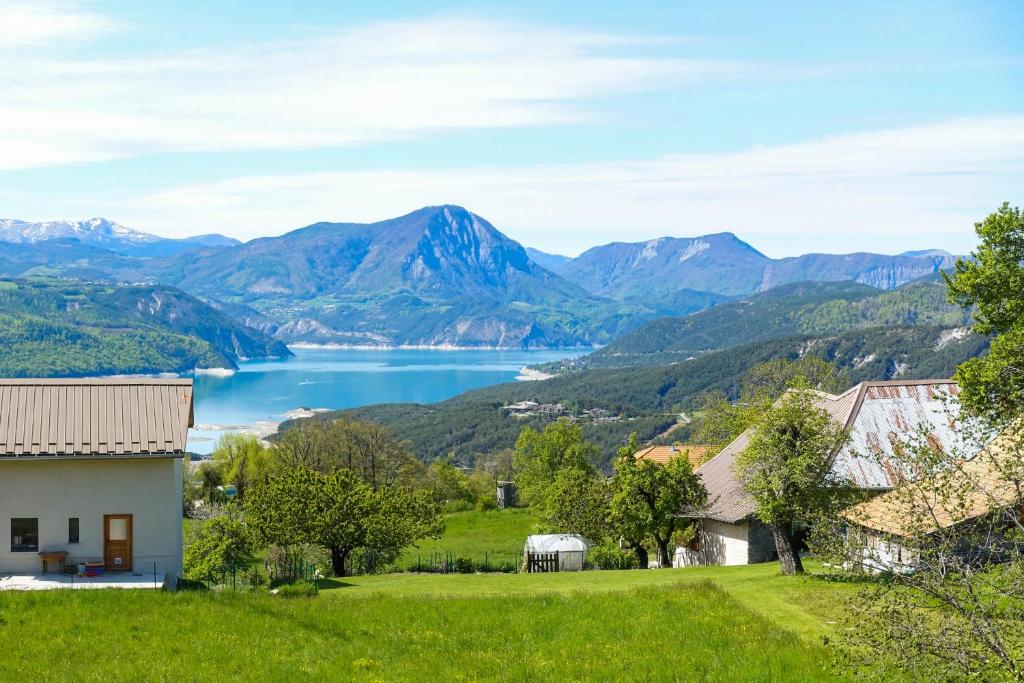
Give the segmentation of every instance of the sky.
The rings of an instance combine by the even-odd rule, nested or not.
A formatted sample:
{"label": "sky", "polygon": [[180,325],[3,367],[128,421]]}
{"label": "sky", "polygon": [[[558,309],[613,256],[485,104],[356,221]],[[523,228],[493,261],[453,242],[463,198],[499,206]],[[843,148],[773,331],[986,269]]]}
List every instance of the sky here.
{"label": "sky", "polygon": [[216,232],[247,240],[320,221],[365,222],[394,217],[427,205],[462,204],[527,246],[571,256],[597,244],[731,231],[774,258],[811,252],[901,251],[933,247],[966,254],[975,244],[973,224],[1002,204],[1024,202],[1024,3],[1020,2],[518,2],[156,2],[0,0],[0,217],[37,221],[103,216],[134,228],[170,237]]}

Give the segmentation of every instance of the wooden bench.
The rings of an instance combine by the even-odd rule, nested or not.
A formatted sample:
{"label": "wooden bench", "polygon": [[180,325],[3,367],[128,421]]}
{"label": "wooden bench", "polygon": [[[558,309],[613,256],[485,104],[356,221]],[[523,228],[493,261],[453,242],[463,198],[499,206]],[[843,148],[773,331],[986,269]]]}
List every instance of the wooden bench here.
{"label": "wooden bench", "polygon": [[45,575],[47,573],[48,563],[55,561],[60,562],[60,569],[57,573],[62,573],[64,569],[64,564],[68,554],[66,551],[44,551],[38,553],[42,562],[42,574]]}

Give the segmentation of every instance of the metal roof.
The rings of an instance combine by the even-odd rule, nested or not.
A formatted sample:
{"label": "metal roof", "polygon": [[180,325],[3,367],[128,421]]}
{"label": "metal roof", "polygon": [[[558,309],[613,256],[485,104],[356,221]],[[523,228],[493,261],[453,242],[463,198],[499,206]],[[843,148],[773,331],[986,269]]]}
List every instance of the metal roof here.
{"label": "metal roof", "polygon": [[908,537],[916,533],[929,533],[986,515],[1000,507],[1021,504],[1021,493],[1011,474],[1015,468],[1013,460],[1019,457],[1017,448],[1009,439],[1013,436],[1005,436],[996,440],[973,458],[959,463],[950,469],[907,487],[902,487],[846,509],[842,514],[848,520],[862,527],[887,534]]}
{"label": "metal roof", "polygon": [[0,379],[0,457],[38,457],[59,456],[183,454],[186,446],[187,431],[193,424],[193,381],[186,379],[147,379],[105,378],[101,379]]}
{"label": "metal roof", "polygon": [[[830,473],[837,483],[861,489],[889,490],[897,483],[900,474],[894,460],[895,450],[923,429],[932,443],[948,453],[960,453],[969,459],[984,445],[967,443],[951,428],[958,409],[956,383],[946,380],[894,381],[864,382],[839,395],[817,392],[817,405],[850,431],[850,440],[834,457]],[[735,523],[752,515],[755,508],[753,499],[746,492],[735,471],[736,458],[749,442],[752,433],[749,429],[698,470],[709,493],[710,507],[702,516],[724,522]]]}

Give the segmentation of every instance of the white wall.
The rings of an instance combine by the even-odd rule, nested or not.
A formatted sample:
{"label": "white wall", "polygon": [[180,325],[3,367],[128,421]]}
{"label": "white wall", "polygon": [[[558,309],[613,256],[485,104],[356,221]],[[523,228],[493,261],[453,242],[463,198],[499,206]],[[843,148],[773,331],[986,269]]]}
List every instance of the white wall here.
{"label": "white wall", "polygon": [[727,565],[743,565],[748,564],[748,539],[749,525],[746,521],[738,524],[731,524],[714,520],[704,520],[700,543],[700,547],[703,552],[708,564]]}
{"label": "white wall", "polygon": [[[40,572],[41,560],[35,552],[11,552],[11,518],[39,518],[39,550],[67,550],[70,561],[103,560],[103,517],[107,514],[129,514],[133,516],[133,571],[152,574],[155,562],[158,576],[180,576],[182,557],[182,526],[181,503],[182,462],[180,458],[144,458],[74,459],[53,460],[24,458],[0,460],[0,573]],[[80,544],[68,544],[68,520],[71,516],[80,518]]]}

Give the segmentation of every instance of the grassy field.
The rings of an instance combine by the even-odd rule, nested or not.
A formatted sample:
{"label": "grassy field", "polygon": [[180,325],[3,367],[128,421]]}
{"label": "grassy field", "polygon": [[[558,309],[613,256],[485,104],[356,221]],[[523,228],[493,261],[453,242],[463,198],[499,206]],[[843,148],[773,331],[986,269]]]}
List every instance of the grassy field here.
{"label": "grassy field", "polygon": [[325,582],[319,598],[287,600],[264,594],[77,591],[41,593],[0,593],[0,645],[9,654],[0,660],[1,680],[220,680],[235,678],[272,681],[305,677],[334,680],[547,680],[557,677],[575,680],[665,680],[790,681],[834,680],[827,666],[831,655],[819,641],[837,607],[835,591],[844,589],[815,577],[785,579],[770,565],[750,567],[536,575],[432,575],[365,577]]}
{"label": "grassy field", "polygon": [[404,552],[397,562],[401,568],[413,566],[419,561],[428,562],[434,557],[444,558],[448,554],[482,561],[486,559],[492,563],[502,562],[515,563],[520,556],[527,536],[536,532],[536,517],[530,509],[510,509],[482,512],[473,511],[445,514],[445,535],[439,540],[430,539],[420,542],[416,548],[411,548]]}

